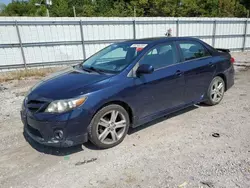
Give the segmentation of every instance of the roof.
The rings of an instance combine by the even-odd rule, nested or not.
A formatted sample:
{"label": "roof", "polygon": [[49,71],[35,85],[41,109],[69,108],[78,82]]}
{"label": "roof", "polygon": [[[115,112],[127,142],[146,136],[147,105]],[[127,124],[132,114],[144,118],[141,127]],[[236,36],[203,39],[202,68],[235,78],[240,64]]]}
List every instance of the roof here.
{"label": "roof", "polygon": [[184,40],[197,40],[196,38],[188,37],[154,37],[152,38],[147,38],[135,39],[124,41],[125,42],[136,42],[151,43],[166,42],[164,41],[168,42],[167,41]]}

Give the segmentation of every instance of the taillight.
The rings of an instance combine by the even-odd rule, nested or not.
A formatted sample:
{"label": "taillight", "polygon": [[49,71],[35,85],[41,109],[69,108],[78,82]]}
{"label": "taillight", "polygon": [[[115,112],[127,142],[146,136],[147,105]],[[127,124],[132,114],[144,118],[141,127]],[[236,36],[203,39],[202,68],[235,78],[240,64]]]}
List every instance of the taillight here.
{"label": "taillight", "polygon": [[232,56],[230,59],[231,64],[232,63],[236,62],[235,61],[235,60]]}

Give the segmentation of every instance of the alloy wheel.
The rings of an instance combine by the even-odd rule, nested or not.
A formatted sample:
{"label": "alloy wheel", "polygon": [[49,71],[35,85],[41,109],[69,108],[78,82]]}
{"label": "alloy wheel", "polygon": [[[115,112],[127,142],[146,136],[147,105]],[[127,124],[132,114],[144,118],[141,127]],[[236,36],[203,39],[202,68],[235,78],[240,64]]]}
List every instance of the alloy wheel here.
{"label": "alloy wheel", "polygon": [[111,110],[104,114],[100,119],[97,126],[97,130],[96,128],[98,139],[104,144],[112,144],[118,142],[122,137],[125,133],[127,124],[126,119],[123,113],[117,110]]}
{"label": "alloy wheel", "polygon": [[224,87],[224,82],[220,79],[215,79],[212,85],[210,93],[211,99],[214,103],[217,103],[223,98],[225,86]]}

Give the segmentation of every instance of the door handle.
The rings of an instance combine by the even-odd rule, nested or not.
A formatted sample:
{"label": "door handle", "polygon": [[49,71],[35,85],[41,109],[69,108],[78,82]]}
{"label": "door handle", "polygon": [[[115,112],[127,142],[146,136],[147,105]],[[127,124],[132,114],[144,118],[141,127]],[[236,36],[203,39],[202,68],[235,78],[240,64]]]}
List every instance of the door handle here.
{"label": "door handle", "polygon": [[215,65],[215,64],[212,63],[214,62],[209,62],[209,66],[212,67],[216,66]]}
{"label": "door handle", "polygon": [[180,76],[184,73],[182,71],[178,70],[177,70],[175,74],[178,76]]}

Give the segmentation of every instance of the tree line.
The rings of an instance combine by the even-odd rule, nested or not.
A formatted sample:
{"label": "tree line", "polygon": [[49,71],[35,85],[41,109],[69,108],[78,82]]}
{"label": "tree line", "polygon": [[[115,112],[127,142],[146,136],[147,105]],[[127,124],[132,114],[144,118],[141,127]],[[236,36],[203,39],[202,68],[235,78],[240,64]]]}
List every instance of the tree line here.
{"label": "tree line", "polygon": [[52,0],[52,6],[45,6],[45,0],[13,0],[8,5],[0,4],[0,16],[46,16],[46,9],[49,8],[50,16],[57,17],[73,17],[74,15],[73,7],[75,7],[76,16],[91,17],[131,17],[136,15],[138,17],[178,17],[247,17],[250,7],[250,0]]}

